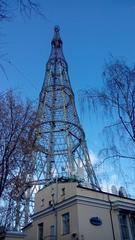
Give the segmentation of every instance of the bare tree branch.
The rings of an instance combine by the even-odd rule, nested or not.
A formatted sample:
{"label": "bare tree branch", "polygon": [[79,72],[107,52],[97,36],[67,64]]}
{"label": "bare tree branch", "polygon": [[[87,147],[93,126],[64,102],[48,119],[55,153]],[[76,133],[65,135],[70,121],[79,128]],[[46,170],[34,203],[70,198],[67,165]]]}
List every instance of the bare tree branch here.
{"label": "bare tree branch", "polygon": [[18,10],[20,13],[20,14],[29,18],[34,13],[43,17],[45,17],[41,9],[40,5],[40,1],[38,0],[16,0],[12,3],[6,0],[0,0],[0,22],[4,22],[5,21],[13,19],[14,11]]}
{"label": "bare tree branch", "polygon": [[[29,174],[33,174],[35,170],[31,157],[28,162],[28,157],[34,150],[35,144],[33,144],[35,141],[35,134],[32,134],[34,129],[35,129],[34,122],[37,113],[33,109],[31,103],[24,103],[14,95],[12,91],[10,91],[0,97],[0,200],[2,201],[2,205],[0,207],[0,214],[1,224],[6,225],[10,230],[11,222],[6,220],[12,217],[12,213],[14,216],[15,207],[16,209],[17,199],[22,198],[25,191],[29,186],[29,184],[27,181]],[[5,215],[2,217],[3,210]],[[28,152],[28,144],[30,147]]]}
{"label": "bare tree branch", "polygon": [[[130,160],[135,160],[135,67],[131,68],[126,65],[125,61],[118,59],[113,59],[108,63],[106,64],[103,73],[103,78],[104,82],[103,86],[101,90],[95,89],[80,90],[80,96],[81,100],[80,101],[83,106],[80,107],[85,110],[87,105],[90,112],[95,111],[105,117],[107,123],[104,127],[104,132],[107,133],[107,137],[106,141],[107,147],[106,149],[102,149],[102,154],[99,155],[101,159],[99,165],[102,165],[106,160],[119,158],[124,159]],[[108,149],[108,151],[105,150]]]}

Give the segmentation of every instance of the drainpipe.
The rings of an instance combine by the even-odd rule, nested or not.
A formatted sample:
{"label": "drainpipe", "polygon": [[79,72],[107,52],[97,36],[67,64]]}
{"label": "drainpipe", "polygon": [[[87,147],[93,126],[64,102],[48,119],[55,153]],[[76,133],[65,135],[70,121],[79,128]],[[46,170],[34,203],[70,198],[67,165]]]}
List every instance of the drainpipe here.
{"label": "drainpipe", "polygon": [[58,202],[58,181],[56,178],[56,200],[55,202],[54,195],[52,195],[52,199],[53,207],[55,218],[55,224],[56,228],[55,226],[55,231],[56,239],[55,240],[59,239],[58,238],[58,225],[57,221],[58,219],[57,214],[57,210],[55,206]]}
{"label": "drainpipe", "polygon": [[115,235],[113,222],[112,213],[112,205],[109,194],[108,192],[107,197],[108,195],[108,200],[110,204],[110,211],[109,209],[110,213],[110,217],[112,230],[113,236],[113,240],[116,240]]}
{"label": "drainpipe", "polygon": [[57,238],[58,236],[57,237],[58,233],[58,229],[57,231],[58,226],[57,221],[58,217],[57,219],[57,209],[55,212],[56,224],[56,239],[55,240],[59,239]]}

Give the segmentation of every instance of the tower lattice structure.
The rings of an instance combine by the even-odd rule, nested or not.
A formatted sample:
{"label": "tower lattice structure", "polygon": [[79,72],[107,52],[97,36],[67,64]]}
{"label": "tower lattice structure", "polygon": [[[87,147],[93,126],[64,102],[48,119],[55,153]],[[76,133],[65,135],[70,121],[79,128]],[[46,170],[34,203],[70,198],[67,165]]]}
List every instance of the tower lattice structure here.
{"label": "tower lattice structure", "polygon": [[84,132],[81,126],[75,105],[74,94],[71,85],[68,73],[68,66],[63,53],[63,44],[60,35],[60,30],[57,25],[54,29],[54,36],[51,43],[51,52],[46,67],[45,76],[39,97],[39,101],[36,118],[34,123],[34,127],[30,134],[29,138],[32,139],[34,135],[34,149],[30,154],[26,155],[26,161],[31,161],[31,171],[27,171],[23,172],[23,177],[20,183],[19,189],[13,188],[14,196],[11,202],[12,215],[10,211],[9,227],[17,230],[29,222],[33,207],[35,193],[36,193],[38,189],[52,181],[57,181],[57,179],[65,178],[71,180],[82,182],[82,184],[87,183],[89,187],[96,190],[100,190],[99,184],[91,163]]}
{"label": "tower lattice structure", "polygon": [[88,150],[86,143],[85,136],[84,132],[81,126],[75,105],[74,94],[71,85],[68,72],[68,66],[63,53],[63,43],[60,36],[60,30],[57,25],[54,29],[54,36],[51,43],[51,51],[49,59],[46,65],[45,77],[39,98],[38,115],[38,123],[40,126],[38,132],[39,136],[39,142],[38,146],[40,155],[40,162],[39,166],[43,165],[42,166],[42,173],[40,168],[39,170],[38,168],[40,177],[49,181],[55,178],[63,177],[70,178],[75,178],[81,181],[88,182],[93,189],[100,189],[100,187],[91,163]]}

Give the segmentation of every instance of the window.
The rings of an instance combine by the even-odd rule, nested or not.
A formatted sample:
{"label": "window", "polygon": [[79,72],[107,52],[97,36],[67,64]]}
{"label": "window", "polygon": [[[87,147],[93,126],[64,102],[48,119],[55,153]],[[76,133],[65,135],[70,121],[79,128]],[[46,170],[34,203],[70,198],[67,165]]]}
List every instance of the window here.
{"label": "window", "polygon": [[49,207],[52,207],[52,201],[50,199],[49,203]]}
{"label": "window", "polygon": [[66,213],[62,215],[62,234],[69,234],[70,232],[70,218],[69,213]]}
{"label": "window", "polygon": [[50,227],[50,240],[55,240],[55,227],[56,226],[52,225]]}
{"label": "window", "polygon": [[39,223],[41,224],[38,224],[38,240],[43,240],[43,223]]}
{"label": "window", "polygon": [[132,235],[133,240],[135,240],[135,216],[132,216],[131,214],[130,222]]}
{"label": "window", "polygon": [[41,207],[45,206],[44,205],[44,199],[45,198],[41,199]]}
{"label": "window", "polygon": [[62,191],[61,196],[65,196],[65,188],[62,188]]}
{"label": "window", "polygon": [[127,218],[126,214],[121,213],[119,216],[120,225],[121,229],[121,232],[122,240],[130,240],[129,236],[129,232],[127,222]]}

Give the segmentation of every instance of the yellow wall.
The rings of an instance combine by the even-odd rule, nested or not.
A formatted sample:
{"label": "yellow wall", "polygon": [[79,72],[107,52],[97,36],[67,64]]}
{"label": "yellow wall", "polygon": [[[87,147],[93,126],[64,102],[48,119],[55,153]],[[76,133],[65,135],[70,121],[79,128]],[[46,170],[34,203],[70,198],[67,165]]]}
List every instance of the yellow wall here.
{"label": "yellow wall", "polygon": [[[71,240],[72,233],[76,233],[80,240],[114,240],[113,235],[111,217],[113,222],[115,238],[117,240],[121,240],[120,234],[120,230],[118,218],[119,208],[115,203],[124,204],[124,208],[129,207],[135,207],[135,201],[130,199],[122,198],[118,196],[114,196],[106,193],[98,192],[88,189],[77,187],[77,183],[72,182],[68,183],[55,183],[39,191],[36,195],[35,215],[33,217],[33,225],[24,230],[27,234],[26,240],[37,240],[37,234],[38,224],[44,222],[44,237],[50,235],[50,226],[53,225],[57,226],[57,240]],[[68,212],[70,213],[70,234],[62,235],[62,215]],[[102,225],[98,226],[95,226],[90,223],[90,217],[99,217],[102,221]],[[53,194],[53,205],[49,207],[49,203],[52,199]],[[62,188],[65,188],[65,196],[62,196]],[[44,205],[41,204],[44,197]]]}
{"label": "yellow wall", "polygon": [[[49,207],[49,201],[52,201],[52,196],[54,193],[54,203],[58,203],[71,197],[75,195],[76,195],[76,189],[77,183],[70,182],[72,183],[55,183],[48,186],[41,190],[36,194],[35,203],[35,212],[38,212],[43,210],[44,209]],[[62,188],[65,188],[65,196],[62,196]],[[42,203],[42,199],[44,199],[44,206]]]}
{"label": "yellow wall", "polygon": [[[99,240],[104,239],[109,240],[113,240],[112,228],[111,227],[110,213],[109,209],[102,208],[98,207],[85,205],[81,204],[78,204],[78,213],[79,219],[78,217],[79,225],[79,234],[80,240],[82,235],[85,237],[83,238],[88,240],[93,239]],[[95,226],[90,223],[90,219],[93,217],[99,217],[102,221],[102,225],[98,226]]]}
{"label": "yellow wall", "polygon": [[25,234],[26,232],[25,240],[37,240],[37,236],[36,238],[37,234],[37,229],[36,231],[37,226],[35,229],[34,224],[35,226],[34,222],[31,226],[23,230],[24,232]]}

